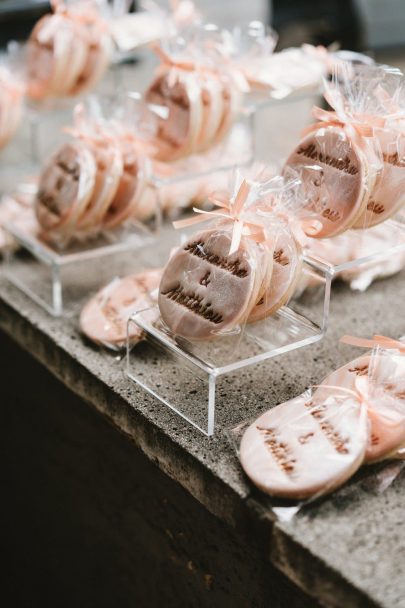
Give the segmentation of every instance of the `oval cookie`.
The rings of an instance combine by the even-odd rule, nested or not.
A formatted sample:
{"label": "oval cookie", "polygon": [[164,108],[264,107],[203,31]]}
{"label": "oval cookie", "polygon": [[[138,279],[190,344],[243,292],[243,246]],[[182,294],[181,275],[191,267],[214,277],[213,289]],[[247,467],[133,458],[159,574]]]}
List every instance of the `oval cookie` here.
{"label": "oval cookie", "polygon": [[321,221],[322,227],[318,233],[312,236],[319,238],[330,237],[338,234],[350,227],[362,211],[366,204],[366,197],[368,190],[368,170],[364,155],[342,129],[329,127],[320,129],[304,138],[289,157],[283,170],[285,172],[291,167],[299,172],[303,182],[302,187],[308,199],[307,209],[311,217]]}
{"label": "oval cookie", "polygon": [[[405,443],[405,357],[393,355],[389,357],[375,355],[374,361],[373,375],[378,372],[381,383],[379,388],[370,387],[371,393],[366,402],[369,422],[369,434],[365,456],[365,463],[371,463],[388,457]],[[366,395],[369,390],[367,386],[369,372],[370,354],[358,358],[336,370],[325,379],[314,393],[314,397],[326,397],[332,389],[322,388],[322,385],[341,386],[357,391],[359,379],[362,383],[362,393]]]}
{"label": "oval cookie", "polygon": [[160,76],[154,81],[145,94],[146,103],[165,107],[168,112],[167,117],[157,117],[157,131],[155,144],[158,151],[156,155],[157,159],[171,161],[186,155],[195,149],[201,129],[203,116],[201,92],[196,75],[191,73],[187,74],[179,70],[174,75],[171,71]]}
{"label": "oval cookie", "polygon": [[245,472],[256,486],[270,495],[293,499],[304,499],[327,493],[344,483],[362,464],[366,447],[367,435],[367,422],[364,409],[353,398],[333,399],[313,403],[304,396],[300,396],[270,410],[257,419],[244,433],[240,447],[240,461]]}
{"label": "oval cookie", "polygon": [[[83,308],[80,317],[80,323],[81,331],[91,340],[97,344],[111,345],[118,347],[125,344],[127,333],[127,322],[131,314],[141,309],[151,305],[151,300],[149,293],[158,287],[161,277],[162,271],[151,269],[119,279],[113,281],[98,292]],[[135,342],[140,339],[141,334],[136,325],[132,323],[130,339]]]}
{"label": "oval cookie", "polygon": [[274,239],[273,260],[273,267],[270,281],[267,285],[263,293],[249,315],[248,322],[254,322],[263,319],[272,314],[287,302],[295,290],[302,266],[302,253],[301,248],[288,228],[281,228],[275,235]]}
{"label": "oval cookie", "polygon": [[79,218],[85,210],[93,193],[96,174],[96,163],[90,151],[81,143],[70,143],[62,146],[46,165],[40,176],[35,204],[36,215],[41,226],[47,231],[68,232],[74,228]]}
{"label": "oval cookie", "polygon": [[232,235],[229,231],[218,228],[201,232],[193,236],[175,252],[165,268],[159,290],[159,306],[162,318],[174,334],[193,339],[209,339],[219,332],[233,327],[246,317],[257,298],[263,276],[258,270],[257,250],[246,240],[242,240],[238,251],[229,256]]}
{"label": "oval cookie", "polygon": [[398,131],[381,129],[375,131],[375,136],[380,144],[383,157],[383,168],[374,188],[372,190],[367,205],[366,209],[357,220],[353,226],[355,228],[368,228],[381,223],[399,211],[405,202],[405,135]]}

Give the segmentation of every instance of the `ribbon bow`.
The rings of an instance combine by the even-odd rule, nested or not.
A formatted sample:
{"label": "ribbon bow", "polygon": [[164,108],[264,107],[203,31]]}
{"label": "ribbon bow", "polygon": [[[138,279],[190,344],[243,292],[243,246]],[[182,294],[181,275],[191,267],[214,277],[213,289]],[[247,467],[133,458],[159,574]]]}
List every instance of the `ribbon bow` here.
{"label": "ribbon bow", "polygon": [[232,233],[232,237],[229,255],[235,253],[239,248],[242,236],[250,237],[258,243],[266,242],[267,238],[264,228],[262,224],[248,221],[243,217],[243,210],[252,187],[244,179],[233,201],[227,196],[221,193],[215,193],[207,199],[221,209],[209,211],[193,208],[193,211],[200,215],[174,222],[173,226],[177,229],[186,227],[216,218],[225,223],[229,223],[233,224]]}
{"label": "ribbon bow", "polygon": [[313,106],[311,115],[319,121],[310,125],[303,130],[302,135],[306,135],[318,129],[323,126],[334,126],[345,129],[349,132],[351,136],[356,138],[362,146],[362,138],[373,136],[375,128],[384,128],[386,119],[382,117],[363,113],[349,114],[345,111],[342,95],[335,91],[333,96],[329,90],[324,93],[324,98],[334,110],[325,110],[317,106]]}

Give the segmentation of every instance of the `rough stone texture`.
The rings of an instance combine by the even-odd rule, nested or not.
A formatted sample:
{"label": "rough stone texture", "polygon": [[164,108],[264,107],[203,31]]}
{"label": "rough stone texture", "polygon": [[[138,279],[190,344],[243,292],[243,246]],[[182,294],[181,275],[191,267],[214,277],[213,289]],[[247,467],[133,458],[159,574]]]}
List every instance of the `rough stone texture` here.
{"label": "rough stone texture", "polygon": [[[2,368],[8,379],[2,398],[2,417],[0,450],[3,499],[0,506],[1,521],[10,523],[2,527],[2,552],[7,558],[2,569],[2,593],[14,608],[85,606],[89,608],[129,608],[134,606],[201,607],[227,608],[237,606],[287,608],[314,608],[315,604],[270,564],[268,551],[269,533],[259,522],[251,524],[258,533],[245,535],[212,515],[183,488],[158,469],[128,439],[66,388],[43,367],[0,332],[1,344],[7,356]],[[20,381],[19,368],[22,364],[26,380],[17,393],[13,388]]]}
{"label": "rough stone texture", "polygon": [[[224,400],[222,421],[215,436],[208,440],[124,377],[122,362],[114,355],[98,350],[84,341],[78,332],[77,319],[80,301],[76,302],[75,313],[66,319],[53,319],[4,281],[0,282],[0,327],[48,368],[60,380],[109,419],[114,426],[128,436],[136,447],[170,477],[174,479],[214,515],[242,534],[252,530],[252,520],[264,520],[272,536],[269,548],[272,562],[310,595],[317,598],[326,606],[380,606],[395,608],[405,606],[404,546],[400,539],[404,526],[401,514],[405,476],[398,475],[394,483],[383,492],[366,470],[349,485],[325,500],[303,509],[291,522],[273,524],[274,517],[265,498],[252,489],[242,474],[233,448],[225,431],[236,422],[250,418],[269,406],[282,402],[320,380],[329,372],[357,354],[356,350],[338,344],[337,340],[344,332],[367,336],[375,332],[396,336],[405,333],[405,323],[401,308],[405,292],[403,275],[374,284],[366,294],[353,294],[343,284],[334,287],[330,329],[324,341],[244,372],[239,380],[229,384]],[[152,251],[146,249],[127,262],[134,269],[165,255],[176,236],[166,229]]]}

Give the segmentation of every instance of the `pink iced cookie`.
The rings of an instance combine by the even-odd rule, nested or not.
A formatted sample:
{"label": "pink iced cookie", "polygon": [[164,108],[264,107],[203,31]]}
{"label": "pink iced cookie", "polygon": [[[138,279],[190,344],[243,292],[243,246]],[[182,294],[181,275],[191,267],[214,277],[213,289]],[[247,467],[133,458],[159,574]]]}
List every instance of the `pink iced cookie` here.
{"label": "pink iced cookie", "polygon": [[111,36],[102,23],[96,20],[92,20],[82,25],[83,31],[80,33],[84,40],[86,45],[86,58],[82,67],[69,91],[69,95],[73,96],[87,92],[94,88],[101,79],[111,61],[113,50],[113,44]]}
{"label": "pink iced cookie", "polygon": [[331,397],[315,404],[304,396],[300,396],[269,410],[248,427],[243,436],[240,448],[240,461],[245,472],[256,486],[270,495],[293,499],[305,499],[330,492],[345,482],[362,465],[367,441],[367,422],[365,410],[360,407],[356,400],[350,397],[336,400]]}
{"label": "pink iced cookie", "polygon": [[327,127],[310,134],[303,139],[287,160],[284,171],[291,167],[295,170],[302,171],[303,188],[309,196],[307,208],[311,218],[318,220],[322,226],[320,230],[314,236],[321,238],[333,236],[342,232],[354,223],[365,208],[372,177],[367,165],[365,156],[359,148],[342,129]]}
{"label": "pink iced cookie", "polygon": [[59,96],[69,94],[86,65],[88,46],[80,31],[81,24],[74,21],[66,14],[58,13],[51,15],[46,15],[38,21],[30,36],[27,46],[28,94],[33,98],[41,99],[50,95]]}
{"label": "pink iced cookie", "polygon": [[[126,343],[127,329],[127,322],[131,314],[138,310],[150,306],[152,301],[149,294],[159,286],[162,270],[148,270],[115,280],[106,286],[87,303],[80,314],[80,326],[83,333],[91,340],[97,344],[111,345],[117,347],[122,346]],[[131,327],[131,339],[135,342],[141,339],[141,333],[133,323]]]}
{"label": "pink iced cookie", "polygon": [[90,201],[81,217],[78,225],[81,230],[90,230],[99,228],[110,205],[114,199],[119,186],[123,168],[123,162],[121,153],[118,147],[110,142],[99,139],[88,143],[90,149],[96,163],[96,174],[94,188]]}
{"label": "pink iced cookie", "polygon": [[257,321],[271,315],[288,301],[295,290],[302,266],[302,253],[301,248],[290,231],[284,228],[280,228],[275,237],[274,243],[273,260],[273,265],[271,278],[264,291],[248,318],[248,322],[252,322]]}
{"label": "pink iced cookie", "polygon": [[257,247],[243,239],[238,250],[230,256],[231,232],[219,228],[200,232],[192,237],[173,254],[165,268],[159,290],[159,306],[162,318],[173,333],[190,339],[210,339],[220,332],[233,327],[246,318],[257,299],[263,279],[262,271],[258,271],[259,260]]}
{"label": "pink iced cookie", "polygon": [[104,225],[108,228],[112,228],[120,224],[130,217],[136,216],[136,212],[140,205],[140,201],[146,187],[146,183],[149,172],[145,162],[139,157],[130,142],[121,142],[122,170],[118,187],[104,217]]}
{"label": "pink iced cookie", "polygon": [[145,101],[156,106],[161,106],[167,110],[167,117],[157,117],[158,124],[155,144],[158,151],[156,155],[157,159],[171,161],[191,153],[196,148],[201,128],[203,117],[201,91],[196,74],[179,71],[175,74],[169,72],[159,76],[151,85],[145,95]]}
{"label": "pink iced cookie", "polygon": [[383,158],[383,169],[371,193],[366,209],[354,224],[353,228],[368,228],[384,221],[399,211],[405,202],[405,135],[399,131],[389,130],[377,129],[375,135],[381,147]]}
{"label": "pink iced cookie", "polygon": [[360,387],[365,396],[371,390],[370,397],[366,399],[367,410],[370,427],[365,459],[366,463],[377,461],[388,457],[399,449],[405,441],[405,357],[399,355],[390,357],[375,356],[373,374],[378,370],[382,383],[380,387],[372,391],[372,386],[368,389],[368,379],[370,360],[370,355],[364,355],[340,368],[328,376],[314,393],[314,399],[323,398],[333,390],[321,385],[340,386],[356,391]]}
{"label": "pink iced cookie", "polygon": [[62,146],[46,165],[40,176],[35,204],[35,208],[38,221],[45,232],[54,231],[67,234],[74,230],[79,219],[85,210],[93,194],[96,175],[96,165],[92,154],[82,143],[69,143]]}

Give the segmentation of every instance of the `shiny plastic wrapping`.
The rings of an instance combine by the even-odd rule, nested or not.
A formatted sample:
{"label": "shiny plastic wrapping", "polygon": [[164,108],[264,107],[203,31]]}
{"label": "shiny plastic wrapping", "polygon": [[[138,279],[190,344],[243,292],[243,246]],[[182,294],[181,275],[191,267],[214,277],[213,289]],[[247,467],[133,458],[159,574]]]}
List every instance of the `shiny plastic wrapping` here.
{"label": "shiny plastic wrapping", "polygon": [[[357,346],[373,347],[368,353],[355,359],[327,376],[319,385],[311,387],[303,394],[269,410],[256,419],[239,425],[230,431],[230,437],[238,453],[243,470],[252,483],[269,497],[266,503],[277,517],[289,518],[301,508],[348,483],[378,485],[380,492],[387,488],[403,468],[405,428],[405,347],[403,342],[380,336],[367,340],[344,336],[341,341]],[[397,462],[393,476],[392,461]]]}
{"label": "shiny plastic wrapping", "polygon": [[305,129],[303,139],[287,159],[283,172],[287,175],[292,170],[301,172],[302,187],[305,191],[308,204],[300,215],[312,225],[306,233],[315,238],[326,238],[338,235],[350,228],[366,229],[377,224],[394,215],[403,205],[403,182],[405,175],[403,164],[403,88],[402,75],[399,71],[383,66],[358,66],[342,63],[335,72],[331,83],[325,82],[325,98],[331,107],[331,111],[314,107],[313,114],[319,121]]}

